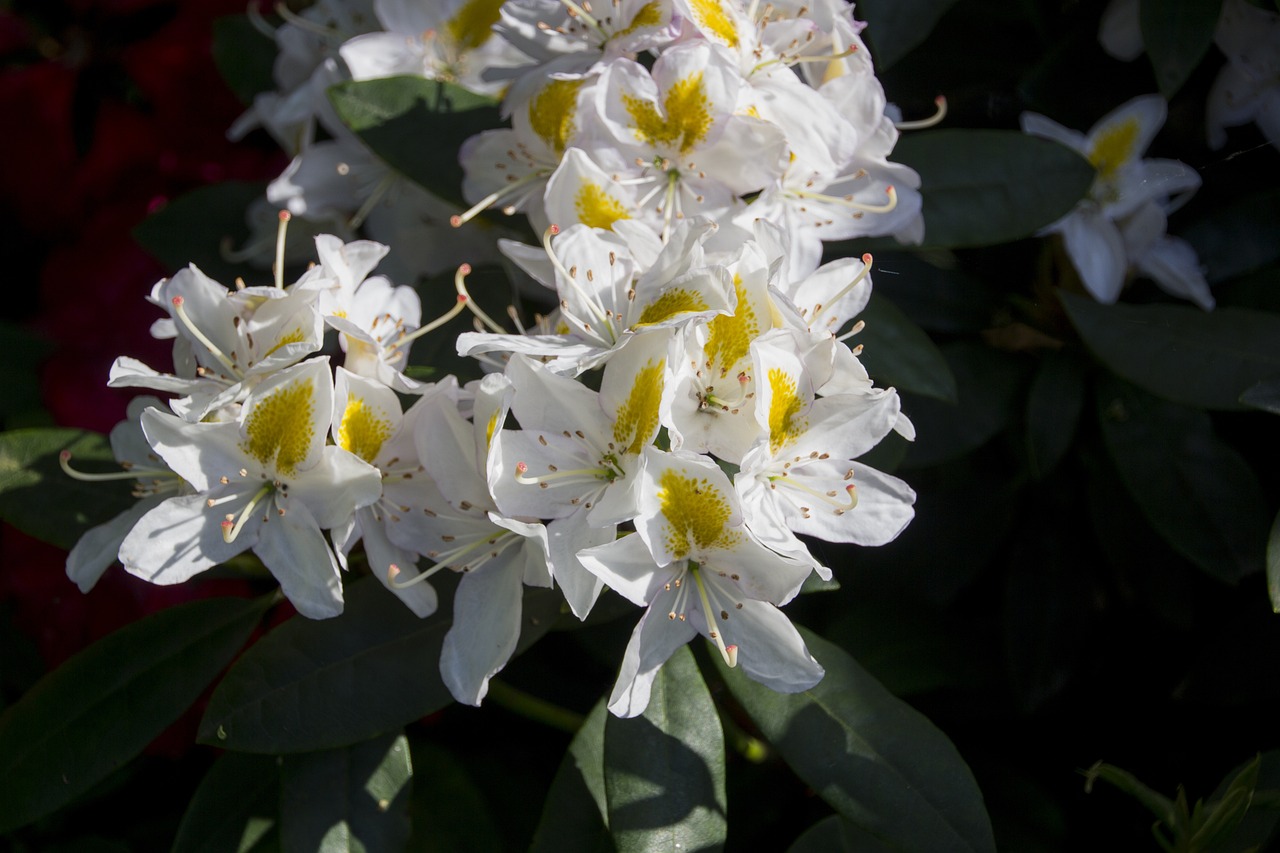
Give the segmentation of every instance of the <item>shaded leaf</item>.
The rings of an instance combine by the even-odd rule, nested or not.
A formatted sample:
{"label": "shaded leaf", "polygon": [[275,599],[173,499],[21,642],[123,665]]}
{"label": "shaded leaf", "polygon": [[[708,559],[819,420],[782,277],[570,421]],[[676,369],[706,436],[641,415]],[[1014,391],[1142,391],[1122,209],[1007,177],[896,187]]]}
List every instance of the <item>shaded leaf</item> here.
{"label": "shaded leaf", "polygon": [[604,780],[608,806],[608,824],[620,853],[677,853],[722,849],[726,831],[724,740],[718,714],[689,648],[684,645],[663,665],[653,685],[650,701],[643,715],[627,719],[608,715],[604,727]]}
{"label": "shaded leaf", "polygon": [[377,79],[341,83],[329,88],[329,98],[340,119],[379,157],[406,177],[445,199],[461,203],[462,168],[458,163],[458,152],[465,140],[478,133],[502,125],[495,100],[451,84],[415,76],[396,76]]}
{"label": "shaded leaf", "polygon": [[958,268],[955,256],[945,250],[926,251],[921,252],[881,251],[874,255],[873,270],[875,292],[885,296],[920,326],[930,331],[956,334],[977,333],[992,326],[994,317],[1003,305],[1001,296],[983,280],[978,279]]}
{"label": "shaded leaf", "polygon": [[1215,283],[1236,277],[1260,268],[1280,257],[1280,190],[1274,189],[1236,198],[1231,204],[1213,211],[1181,230],[1180,235],[1195,248],[1200,263],[1204,265],[1208,282]]}
{"label": "shaded leaf", "polygon": [[[913,168],[921,175],[925,231],[923,247],[968,247],[994,245],[1029,236],[1067,214],[1091,187],[1096,172],[1081,155],[1055,142],[1005,130],[932,130],[902,137],[891,158]],[[895,248],[894,241],[859,241],[859,246]]]}
{"label": "shaded leaf", "polygon": [[542,816],[530,847],[530,853],[559,853],[563,851],[577,851],[607,853],[615,849],[607,824],[607,802],[604,777],[604,731],[608,710],[603,699],[594,707],[573,739],[557,772],[545,801]]}
{"label": "shaded leaf", "polygon": [[[454,701],[439,676],[439,658],[444,637],[452,624],[452,585],[446,573],[439,576],[440,609],[428,619],[419,619],[375,579],[363,579],[347,586],[343,615],[322,621],[297,616],[254,645],[232,668],[212,696],[200,728],[200,741],[247,752],[287,753],[339,747],[393,731]],[[559,612],[560,596],[553,590],[530,589],[525,592],[519,653],[549,629]]]}
{"label": "shaded leaf", "polygon": [[1161,93],[1167,100],[1172,98],[1187,80],[1207,53],[1213,39],[1223,0],[1140,0],[1139,17],[1143,42]]}
{"label": "shaded leaf", "polygon": [[286,756],[281,767],[281,836],[283,851],[335,853],[401,851],[411,832],[407,811],[413,774],[408,742],[402,734],[388,734],[364,742],[337,749]]}
{"label": "shaded leaf", "polygon": [[188,602],[151,615],[100,640],[46,676],[0,718],[0,832],[23,825],[66,804],[129,760],[185,711],[247,640],[271,599],[248,600],[227,598]]}
{"label": "shaded leaf", "polygon": [[957,0],[861,0],[857,6],[858,17],[868,23],[867,35],[878,71],[883,72],[925,40],[937,22]]}
{"label": "shaded leaf", "polygon": [[882,843],[839,815],[832,815],[819,821],[803,833],[788,849],[787,853],[878,853],[895,849]]}
{"label": "shaded leaf", "polygon": [[864,346],[860,359],[877,385],[885,387],[892,386],[901,391],[907,391],[953,403],[956,399],[956,382],[944,358],[929,336],[888,300],[879,294],[873,294],[870,301],[858,319],[866,322],[866,327],[849,343]]}
{"label": "shaded leaf", "polygon": [[15,426],[15,415],[21,419],[30,418],[31,414],[42,410],[42,394],[37,368],[53,350],[53,345],[45,339],[13,323],[0,321],[0,338],[6,342],[6,357],[0,365],[0,426],[9,427]]}
{"label": "shaded leaf", "polygon": [[60,467],[59,454],[64,448],[72,451],[75,468],[88,472],[120,472],[106,437],[86,430],[62,428],[39,428],[0,433],[0,518],[35,538],[65,548],[71,548],[85,531],[132,507],[137,501],[131,495],[132,481],[86,482],[69,477]]}
{"label": "shaded leaf", "polygon": [[1280,513],[1276,517],[1272,524],[1268,540],[1266,552],[1266,567],[1268,591],[1273,611],[1280,614]]}
{"label": "shaded leaf", "polygon": [[807,630],[801,629],[810,650],[827,671],[822,681],[812,689],[793,695],[777,693],[715,660],[730,690],[800,778],[843,816],[886,847],[904,850],[994,850],[992,831],[978,787],[964,761],[946,736],[910,706],[890,694],[843,651]]}
{"label": "shaded leaf", "polygon": [[249,850],[277,825],[280,777],[277,758],[228,752],[222,755],[214,764],[196,790],[180,824],[172,853],[238,853]]}
{"label": "shaded leaf", "polygon": [[[192,263],[218,282],[229,283],[238,275],[246,275],[251,283],[262,283],[251,276],[263,277],[263,273],[226,260],[222,253],[223,246],[239,247],[245,243],[250,234],[245,212],[251,203],[265,195],[265,182],[228,181],[196,189],[173,200],[134,228],[132,237],[150,254],[170,270],[178,270]],[[295,227],[289,244],[305,238]]]}
{"label": "shaded leaf", "polygon": [[500,821],[473,778],[470,763],[465,763],[449,750],[417,738],[410,742],[414,765],[420,769],[414,781],[411,808],[412,832],[406,849],[415,853],[483,853],[503,849],[503,838],[498,829]]}
{"label": "shaded leaf", "polygon": [[[1233,788],[1248,787],[1253,793],[1252,801],[1240,821],[1225,837],[1218,840],[1212,849],[1218,853],[1247,853],[1251,851],[1272,849],[1277,838],[1277,828],[1280,824],[1280,802],[1274,798],[1280,793],[1280,749],[1262,753],[1254,759],[1239,766],[1226,776],[1209,800],[1211,806],[1221,802]],[[1269,802],[1265,794],[1271,794]]]}
{"label": "shaded leaf", "polygon": [[1177,551],[1215,577],[1231,583],[1263,567],[1263,545],[1269,520],[1262,507],[1267,505],[1256,475],[1243,457],[1216,437],[1208,414],[1164,401],[1119,380],[1107,377],[1098,388],[1098,414],[1106,447],[1127,489],[1154,528]]}
{"label": "shaded leaf", "polygon": [[1263,381],[1245,390],[1240,397],[1240,402],[1245,405],[1275,414],[1280,414],[1280,380],[1271,379]]}
{"label": "shaded leaf", "polygon": [[1038,479],[1043,479],[1058,463],[1070,445],[1075,434],[1084,402],[1086,389],[1084,367],[1074,354],[1060,351],[1046,354],[1041,362],[1028,394],[1026,417],[1026,435],[1028,459],[1032,473]]}
{"label": "shaded leaf", "polygon": [[217,69],[231,90],[243,104],[251,104],[255,95],[276,89],[273,71],[277,50],[274,40],[263,33],[244,15],[232,15],[214,20],[212,53]]}
{"label": "shaded leaf", "polygon": [[1101,305],[1087,298],[1060,291],[1059,295],[1075,327],[1091,351],[1115,373],[1157,395],[1186,405],[1217,409],[1241,409],[1240,395],[1260,381],[1280,376],[1280,316],[1246,309],[1224,308],[1209,313],[1184,305]]}

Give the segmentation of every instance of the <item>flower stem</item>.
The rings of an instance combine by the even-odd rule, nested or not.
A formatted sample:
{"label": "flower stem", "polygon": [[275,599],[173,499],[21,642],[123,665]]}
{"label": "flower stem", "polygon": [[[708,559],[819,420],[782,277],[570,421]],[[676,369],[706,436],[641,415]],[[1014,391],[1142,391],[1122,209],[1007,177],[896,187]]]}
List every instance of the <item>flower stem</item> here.
{"label": "flower stem", "polygon": [[493,678],[489,683],[488,698],[498,705],[518,715],[534,721],[539,722],[572,735],[577,732],[585,720],[584,716],[541,699]]}

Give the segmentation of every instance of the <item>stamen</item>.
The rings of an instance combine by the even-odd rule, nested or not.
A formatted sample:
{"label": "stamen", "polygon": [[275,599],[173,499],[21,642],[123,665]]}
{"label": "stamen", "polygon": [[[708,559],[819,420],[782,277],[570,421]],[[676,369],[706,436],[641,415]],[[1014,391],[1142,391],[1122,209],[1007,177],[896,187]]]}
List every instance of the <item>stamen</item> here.
{"label": "stamen", "polygon": [[[460,227],[485,210],[495,205],[524,187],[539,180],[544,180],[551,171],[546,169],[538,169],[522,178],[506,185],[500,189],[486,196],[462,214],[458,215],[452,215],[449,220],[452,227]],[[514,207],[509,206],[504,208],[504,213],[514,213]]]}
{"label": "stamen", "polygon": [[[314,34],[326,39],[334,39],[340,35],[336,29],[325,27],[291,11],[285,3],[277,2],[274,7],[274,11],[287,22],[303,30]],[[251,9],[255,4],[249,3]]]}
{"label": "stamen", "polygon": [[518,462],[515,468],[515,480],[522,485],[538,485],[545,488],[547,484],[553,481],[573,478],[580,479],[584,478],[589,481],[596,481],[604,479],[612,480],[616,475],[615,471],[603,467],[557,470],[547,474],[535,476],[526,476],[529,466],[524,462]]}
{"label": "stamen", "polygon": [[506,330],[491,319],[470,296],[465,285],[465,277],[471,273],[472,267],[465,263],[459,266],[455,274],[455,288],[459,297],[459,305],[467,308],[492,331],[497,334],[505,334]]}
{"label": "stamen", "polygon": [[275,284],[278,289],[284,289],[284,259],[287,227],[292,215],[286,210],[279,210],[279,221],[275,251],[275,261],[274,268]]}
{"label": "stamen", "polygon": [[[857,285],[867,277],[874,257],[869,253],[864,253],[862,260],[864,265],[861,271],[827,303],[830,306],[834,306]],[[815,316],[820,310],[822,306],[818,305],[813,308]],[[862,329],[855,325],[855,329],[849,334],[854,334]]]}
{"label": "stamen", "polygon": [[873,213],[882,213],[889,212],[895,209],[898,203],[896,189],[892,186],[888,186],[885,192],[888,197],[888,201],[881,205],[874,205],[856,201],[853,199],[852,195],[838,196],[806,190],[796,189],[789,190],[793,195],[803,198],[811,198],[831,204],[835,204],[861,211]]}
{"label": "stamen", "polygon": [[437,563],[429,569],[418,574],[406,581],[397,580],[401,570],[397,565],[391,564],[388,569],[387,580],[390,587],[398,590],[407,589],[420,583],[424,582],[437,572],[446,567],[446,563]]}
{"label": "stamen", "polygon": [[63,449],[59,455],[59,465],[66,474],[74,479],[86,482],[100,482],[138,479],[144,477],[178,477],[176,473],[166,469],[133,467],[126,471],[97,473],[88,473],[75,470],[69,464],[72,457],[71,451]]}
{"label": "stamen", "polygon": [[246,506],[242,509],[238,518],[229,513],[221,524],[223,538],[226,543],[232,543],[237,538],[247,519],[251,516],[254,509],[261,500],[274,490],[273,484],[266,483],[252,496]]}
{"label": "stamen", "polygon": [[215,345],[194,323],[185,310],[184,304],[186,300],[181,296],[174,296],[171,301],[175,310],[175,314],[194,338],[207,348],[214,357],[229,371],[238,378],[241,374],[236,364]]}
{"label": "stamen", "polygon": [[846,500],[842,501],[836,499],[837,492],[821,492],[789,476],[779,476],[775,475],[768,478],[771,484],[781,483],[806,494],[832,507],[838,515],[856,508],[858,501],[855,485],[851,483],[845,486]]}
{"label": "stamen", "polygon": [[353,230],[358,229],[395,183],[397,179],[394,174],[389,174],[381,179],[369,196],[347,222],[348,227]]}
{"label": "stamen", "polygon": [[919,120],[895,122],[895,127],[899,130],[915,130],[933,127],[942,122],[946,118],[948,105],[945,96],[939,95],[935,100],[936,111],[932,116]]}
{"label": "stamen", "polygon": [[797,55],[776,57],[762,62],[753,67],[751,74],[771,65],[780,63],[785,64],[789,67],[799,63],[814,62],[834,62],[848,57],[857,52],[857,45],[852,45],[848,49],[832,54],[812,56],[801,56]]}
{"label": "stamen", "polygon": [[860,333],[865,327],[865,321],[859,319],[850,329],[850,330],[836,338],[837,342],[842,342]]}
{"label": "stamen", "polygon": [[455,304],[451,309],[429,323],[407,334],[402,335],[390,344],[390,348],[395,349],[401,347],[422,336],[444,325],[466,309],[469,298],[466,294],[459,294]]}
{"label": "stamen", "polygon": [[[551,237],[560,233],[559,227],[553,223],[544,232],[542,241],[545,249],[560,277],[585,303],[608,333],[610,344],[617,342],[613,325],[610,321],[610,315],[591,295],[584,291],[578,282],[576,274],[577,268],[567,269],[555,253],[551,244]],[[575,320],[590,332],[590,327],[580,319],[567,312],[563,312],[564,304],[562,302],[562,314]]]}
{"label": "stamen", "polygon": [[737,645],[726,646],[717,623],[698,567],[691,565],[689,571],[695,581],[702,607],[703,612],[707,622],[709,636],[715,643],[719,649],[727,665],[732,668],[736,666],[737,660]]}

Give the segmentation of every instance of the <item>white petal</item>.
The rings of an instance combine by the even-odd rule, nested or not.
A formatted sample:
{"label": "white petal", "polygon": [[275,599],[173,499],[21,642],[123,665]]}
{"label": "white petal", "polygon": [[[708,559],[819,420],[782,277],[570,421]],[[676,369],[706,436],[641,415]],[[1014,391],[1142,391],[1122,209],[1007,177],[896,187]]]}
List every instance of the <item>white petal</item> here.
{"label": "white petal", "polygon": [[445,638],[440,663],[442,678],[457,701],[478,706],[487,692],[489,679],[503,668],[515,649],[519,638],[522,608],[521,566],[511,549],[461,578],[454,602],[454,623]]}
{"label": "white petal", "polygon": [[340,614],[343,609],[342,586],[336,559],[314,518],[300,502],[286,501],[286,512],[282,515],[270,510],[267,522],[260,526],[258,541],[253,549],[280,584],[282,592],[302,615],[315,619],[329,618]]}
{"label": "white petal", "polygon": [[586,512],[581,512],[574,516],[550,522],[546,527],[548,539],[549,561],[552,574],[561,588],[572,611],[580,619],[585,619],[600,593],[604,585],[599,576],[589,571],[577,557],[583,549],[615,541],[616,527],[593,528],[586,523]]}
{"label": "white petal", "polygon": [[795,693],[811,688],[821,680],[825,671],[811,655],[793,624],[777,607],[765,602],[746,600],[741,602],[742,608],[731,611],[728,619],[721,621],[719,626],[726,644],[738,646],[737,664],[752,679],[778,692]]}
{"label": "white petal", "polygon": [[618,717],[633,717],[643,712],[648,704],[653,683],[661,667],[679,647],[686,644],[697,632],[689,620],[669,619],[668,614],[674,601],[674,592],[663,592],[646,611],[633,631],[624,655],[619,675],[609,699],[608,709]]}
{"label": "white petal", "polygon": [[156,498],[146,498],[108,521],[92,528],[84,533],[68,555],[66,566],[67,575],[79,588],[82,593],[87,593],[97,582],[105,571],[116,561],[121,544],[142,516],[158,505],[161,501]]}
{"label": "white petal", "polygon": [[1062,220],[1059,226],[1065,242],[1067,251],[1087,290],[1100,302],[1110,304],[1116,301],[1123,285],[1127,266],[1127,261],[1120,233],[1111,221],[1095,211],[1083,207]]}
{"label": "white petal", "polygon": [[645,606],[657,596],[672,573],[668,570],[659,570],[651,554],[638,535],[626,535],[610,543],[578,551],[578,557],[584,567],[625,598],[640,606]]}
{"label": "white petal", "polygon": [[[200,494],[167,499],[144,515],[134,526],[120,546],[119,559],[127,571],[145,580],[162,585],[181,583],[193,576],[231,558],[252,546],[257,534],[254,522],[247,524],[233,544],[223,541],[220,514],[206,505],[206,495]],[[237,505],[242,507],[250,495],[246,493]]]}

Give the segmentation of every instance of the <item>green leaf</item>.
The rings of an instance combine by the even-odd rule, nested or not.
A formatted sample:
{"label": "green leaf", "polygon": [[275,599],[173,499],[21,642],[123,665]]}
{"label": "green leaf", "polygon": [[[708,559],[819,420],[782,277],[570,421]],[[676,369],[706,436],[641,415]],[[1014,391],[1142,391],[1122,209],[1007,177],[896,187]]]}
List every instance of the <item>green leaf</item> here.
{"label": "green leaf", "polygon": [[878,853],[895,849],[878,841],[839,815],[832,815],[819,821],[804,832],[788,849],[787,853]]}
{"label": "green leaf", "polygon": [[273,70],[277,51],[275,41],[260,31],[245,14],[217,18],[214,22],[212,52],[215,65],[230,89],[243,104],[251,104],[255,95],[275,89]]}
{"label": "green leaf", "polygon": [[925,40],[943,14],[954,4],[957,0],[861,0],[857,6],[858,16],[868,24],[867,34],[878,71],[883,72]]}
{"label": "green leaf", "polygon": [[53,345],[47,340],[16,324],[0,320],[0,338],[6,342],[6,357],[0,365],[0,426],[14,426],[14,416],[27,417],[42,410],[42,393],[37,369],[53,350]]}
{"label": "green leaf", "polygon": [[242,853],[249,850],[276,826],[279,807],[279,768],[275,757],[228,752],[217,760],[197,788],[179,826],[172,853]]}
{"label": "green leaf", "polygon": [[[232,282],[237,275],[244,275],[250,284],[263,283],[265,272],[226,260],[223,248],[238,248],[245,243],[250,234],[245,213],[252,202],[264,196],[265,182],[229,181],[196,189],[173,200],[134,228],[133,237],[146,251],[171,270],[179,270],[192,263],[214,279],[224,283]],[[288,241],[291,246],[307,239],[299,228],[291,226]]]}
{"label": "green leaf", "polygon": [[866,322],[866,326],[850,343],[865,347],[860,359],[878,386],[889,386],[952,403],[956,402],[956,382],[945,359],[926,333],[888,300],[878,294],[873,294],[870,301],[858,319]]}
{"label": "green leaf", "polygon": [[398,76],[337,84],[328,90],[329,98],[340,119],[379,157],[406,177],[445,199],[461,203],[461,168],[458,162],[458,151],[469,136],[502,125],[495,100],[451,84],[415,76]]}
{"label": "green leaf", "polygon": [[472,771],[479,770],[470,758],[465,762],[448,750],[416,737],[411,743],[413,762],[421,770],[414,781],[411,810],[412,832],[406,849],[415,853],[483,853],[503,849],[504,840],[499,828],[502,824],[474,779]]}
{"label": "green leaf", "polygon": [[1247,406],[1280,415],[1280,380],[1272,380],[1265,380],[1245,390],[1240,397],[1240,402]]}
{"label": "green leaf", "polygon": [[1060,291],[1059,295],[1075,327],[1091,351],[1114,372],[1149,391],[1170,400],[1192,406],[1215,409],[1236,410],[1244,408],[1240,400],[1241,394],[1260,381],[1280,376],[1280,315],[1235,308],[1222,308],[1209,313],[1184,305],[1101,305],[1087,298]]}
{"label": "green leaf", "polygon": [[411,832],[407,811],[413,774],[408,742],[403,734],[392,733],[343,748],[286,756],[281,767],[281,836],[284,853],[355,853],[377,853],[402,850]]}
{"label": "green leaf", "polygon": [[1247,853],[1251,851],[1274,849],[1280,818],[1280,750],[1272,750],[1263,753],[1233,770],[1221,783],[1208,802],[1216,809],[1234,792],[1248,791],[1251,798],[1246,812],[1225,838],[1219,838],[1211,849],[1219,853]]}
{"label": "green leaf", "polygon": [[586,853],[609,853],[615,849],[607,824],[608,815],[604,773],[604,740],[607,709],[605,701],[601,700],[592,710],[570,744],[548,792],[541,818],[530,848],[530,853],[559,853],[563,851],[582,851]]}
{"label": "green leaf", "polygon": [[[923,248],[985,246],[1013,241],[1030,235],[1068,213],[1090,188],[1096,175],[1092,166],[1079,154],[1055,142],[1005,130],[931,130],[902,137],[891,158],[915,169],[921,175],[925,231]],[[894,248],[897,244],[887,241],[878,243],[860,242],[859,246]]]}
{"label": "green leaf", "polygon": [[70,477],[60,468],[59,455],[63,449],[72,450],[74,467],[85,472],[121,472],[105,436],[84,430],[61,428],[39,428],[0,433],[0,518],[31,536],[63,548],[71,548],[86,530],[111,518],[135,505],[137,500],[131,496],[132,481],[87,482]]}
{"label": "green leaf", "polygon": [[1154,528],[1177,551],[1215,577],[1230,583],[1263,568],[1263,550],[1269,518],[1262,509],[1267,504],[1257,477],[1248,462],[1215,435],[1210,417],[1204,412],[1180,406],[1149,395],[1131,385],[1108,376],[1098,385],[1098,413],[1105,445],[1127,489]]}
{"label": "green leaf", "polygon": [[1050,473],[1068,449],[1075,434],[1084,402],[1086,387],[1084,370],[1079,358],[1072,353],[1060,351],[1048,353],[1042,361],[1030,389],[1027,402],[1026,435],[1028,459],[1033,476],[1041,480]]}
{"label": "green leaf", "polygon": [[212,599],[179,605],[149,616],[110,635],[81,652],[41,680],[0,718],[0,832],[20,826],[62,807],[128,761],[186,710],[247,640],[270,600]]}
{"label": "green leaf", "polygon": [[1280,514],[1277,515],[1270,529],[1266,551],[1266,570],[1268,591],[1272,607],[1274,612],[1280,613]]}
{"label": "green leaf", "polygon": [[1172,98],[1187,80],[1206,54],[1212,42],[1223,0],[1140,0],[1140,25],[1143,41],[1161,93],[1167,100]]}
{"label": "green leaf", "polygon": [[877,251],[873,259],[874,291],[887,298],[924,329],[934,332],[957,334],[975,334],[994,326],[994,319],[1004,306],[1004,297],[986,282],[958,268],[955,253],[940,249],[916,252],[898,251]]}
{"label": "green leaf", "polygon": [[792,695],[777,693],[748,679],[740,670],[727,668],[718,658],[715,662],[732,693],[801,779],[842,815],[885,846],[905,850],[995,850],[992,832],[981,794],[966,764],[946,736],[906,703],[892,696],[843,651],[807,630],[800,629],[811,652],[827,673],[813,689]]}
{"label": "green leaf", "polygon": [[717,711],[688,646],[683,646],[663,665],[654,682],[649,703],[642,715],[626,719],[608,715],[604,728],[604,780],[608,806],[608,824],[620,853],[680,853],[723,849],[726,830],[724,739]]}
{"label": "green leaf", "polygon": [[1225,207],[1211,211],[1181,231],[1180,235],[1194,247],[1200,262],[1205,266],[1207,279],[1212,283],[1224,281],[1258,269],[1280,258],[1280,190],[1273,189],[1239,197]]}
{"label": "green leaf", "polygon": [[[452,595],[446,574],[436,586],[441,598],[438,613],[420,620],[374,578],[363,579],[347,586],[344,613],[334,619],[317,620],[295,617],[254,645],[235,665],[214,692],[199,730],[200,741],[245,752],[292,753],[345,746],[397,729],[454,701],[439,676],[439,658],[444,637],[452,624]],[[559,611],[560,595],[552,590],[528,589],[525,594],[519,652],[549,630]]]}

